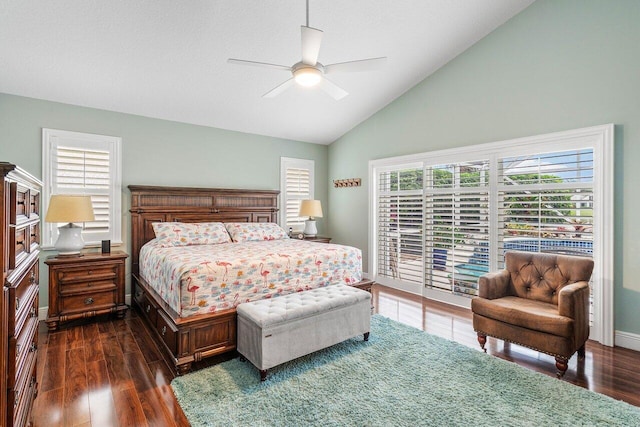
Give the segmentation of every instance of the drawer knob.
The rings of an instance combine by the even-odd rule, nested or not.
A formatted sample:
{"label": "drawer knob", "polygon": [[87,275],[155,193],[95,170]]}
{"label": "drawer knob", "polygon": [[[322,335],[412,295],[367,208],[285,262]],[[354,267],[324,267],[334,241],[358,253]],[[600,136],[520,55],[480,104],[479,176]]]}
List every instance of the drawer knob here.
{"label": "drawer knob", "polygon": [[36,308],[34,307],[32,307],[30,311],[30,317],[35,318],[37,314],[36,313]]}
{"label": "drawer knob", "polygon": [[21,344],[17,343],[19,344],[16,344],[16,360],[19,360],[20,358],[21,348]]}
{"label": "drawer knob", "polygon": [[86,305],[90,305],[94,303],[94,299],[90,297],[84,300],[84,304]]}
{"label": "drawer knob", "polygon": [[166,326],[163,326],[161,331],[161,335],[164,336],[165,336],[166,332],[166,328],[167,330]]}
{"label": "drawer knob", "polygon": [[15,306],[16,312],[19,308],[20,304],[20,298],[16,297],[15,300]]}
{"label": "drawer knob", "polygon": [[150,311],[150,307],[151,309],[150,305],[147,305],[146,310],[145,310],[148,314]]}
{"label": "drawer knob", "polygon": [[92,275],[93,273],[92,269],[91,271],[90,269],[88,272],[88,275]]}
{"label": "drawer knob", "polygon": [[29,352],[35,352],[37,349],[37,345],[36,343],[32,343],[29,349]]}
{"label": "drawer knob", "polygon": [[32,271],[30,277],[29,282],[30,280],[30,284],[32,284],[32,285],[36,283],[36,278],[35,271]]}

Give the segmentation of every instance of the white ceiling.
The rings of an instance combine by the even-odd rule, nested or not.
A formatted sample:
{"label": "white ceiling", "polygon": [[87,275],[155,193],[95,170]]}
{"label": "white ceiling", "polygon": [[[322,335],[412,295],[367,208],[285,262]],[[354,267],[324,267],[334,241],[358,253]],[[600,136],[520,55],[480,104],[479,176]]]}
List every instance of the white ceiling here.
{"label": "white ceiling", "polygon": [[109,0],[0,0],[0,92],[151,117],[315,143],[329,144],[369,117],[533,2],[527,0],[310,0],[310,26],[325,31],[318,61],[324,64],[381,56],[389,57],[384,69],[368,72],[333,74],[331,80],[350,93],[346,98],[336,101],[318,89],[292,88],[274,99],[261,98],[263,94],[290,77],[289,72],[228,64],[229,57],[287,65],[300,61],[300,26],[305,24],[305,0]]}

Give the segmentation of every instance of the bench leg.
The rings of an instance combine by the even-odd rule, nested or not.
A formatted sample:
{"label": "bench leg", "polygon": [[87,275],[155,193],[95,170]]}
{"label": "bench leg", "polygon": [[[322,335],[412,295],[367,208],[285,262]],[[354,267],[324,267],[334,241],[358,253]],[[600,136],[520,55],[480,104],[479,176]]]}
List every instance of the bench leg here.
{"label": "bench leg", "polygon": [[368,341],[369,337],[369,334],[371,333],[367,332],[365,333],[364,334],[364,341]]}
{"label": "bench leg", "polygon": [[268,370],[264,369],[266,370],[260,370],[260,379],[261,381],[265,381],[267,377],[267,374]]}

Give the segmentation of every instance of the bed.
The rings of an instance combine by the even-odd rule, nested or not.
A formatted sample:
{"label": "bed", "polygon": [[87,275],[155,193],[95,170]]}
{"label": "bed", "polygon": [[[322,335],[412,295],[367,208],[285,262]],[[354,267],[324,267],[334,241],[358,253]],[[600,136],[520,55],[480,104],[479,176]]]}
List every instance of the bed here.
{"label": "bed", "polygon": [[[243,239],[237,232],[263,228],[277,221],[279,191],[143,186],[131,185],[132,303],[139,311],[148,324],[164,358],[177,375],[191,371],[194,362],[233,351],[236,347],[236,306],[241,303],[338,283],[360,284],[362,271],[360,250],[346,246],[308,242],[270,234],[259,239]],[[234,238],[233,243],[207,241],[201,245],[183,237],[196,227],[199,235],[215,240],[221,234],[200,232],[203,227],[219,227],[222,222]],[[166,233],[174,244],[165,244]],[[187,243],[175,245],[177,239]],[[173,227],[177,222],[182,227]]]}

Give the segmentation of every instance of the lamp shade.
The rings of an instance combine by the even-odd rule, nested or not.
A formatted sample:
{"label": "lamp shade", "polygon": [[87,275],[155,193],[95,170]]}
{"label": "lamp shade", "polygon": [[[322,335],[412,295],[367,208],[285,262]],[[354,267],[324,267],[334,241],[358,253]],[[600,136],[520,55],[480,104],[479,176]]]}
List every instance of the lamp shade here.
{"label": "lamp shade", "polygon": [[299,216],[304,217],[308,217],[312,218],[317,217],[323,217],[322,209],[320,200],[302,200],[300,206]]}
{"label": "lamp shade", "polygon": [[94,221],[95,218],[90,196],[80,195],[53,195],[50,199],[45,221],[55,223],[72,223]]}

